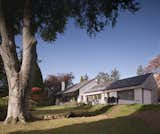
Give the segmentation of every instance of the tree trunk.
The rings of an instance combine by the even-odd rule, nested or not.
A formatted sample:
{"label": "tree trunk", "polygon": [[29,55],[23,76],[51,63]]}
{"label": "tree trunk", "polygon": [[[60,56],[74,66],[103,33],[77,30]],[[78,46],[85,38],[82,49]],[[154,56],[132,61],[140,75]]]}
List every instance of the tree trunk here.
{"label": "tree trunk", "polygon": [[19,78],[19,75],[15,76],[10,79],[10,84],[9,82],[10,87],[9,90],[9,94],[8,107],[7,116],[5,121],[6,125],[8,123],[16,123],[18,121],[22,121],[20,122],[25,123],[25,117],[23,105],[24,100],[23,102],[24,95],[23,91],[20,88],[20,84],[21,82]]}
{"label": "tree trunk", "polygon": [[9,26],[8,23],[6,23],[3,12],[2,0],[0,0],[0,34],[2,38],[2,43],[0,46],[0,53],[2,57],[4,63],[4,67],[6,72],[9,90],[8,110],[6,119],[4,123],[11,123],[9,122],[15,123],[18,121],[25,123],[26,120],[29,119],[29,106],[28,108],[29,102],[29,95],[31,87],[32,76],[34,68],[33,68],[36,61],[37,56],[36,53],[36,41],[33,34],[32,33],[31,22],[32,18],[31,5],[31,0],[26,0],[24,11],[23,28],[22,34],[23,42],[23,49],[22,64],[20,68],[18,58],[16,51],[16,46],[14,41],[14,37],[15,37],[11,31],[12,31]]}
{"label": "tree trunk", "polygon": [[[14,49],[3,49],[3,45],[1,48],[2,52],[1,53],[5,68],[7,76],[9,88],[9,94],[8,109],[7,116],[5,122],[6,123],[11,123],[9,122],[15,123],[18,121],[24,123],[30,118],[29,107],[29,95],[31,87],[32,77],[32,76],[34,69],[33,67],[36,62],[36,42],[33,41],[33,38],[28,38],[27,40],[24,40],[23,59],[20,71],[16,70],[16,64],[11,64],[17,61],[13,58],[12,53],[13,53],[12,50]],[[24,46],[28,46],[27,48]],[[25,38],[26,39],[26,35]]]}
{"label": "tree trunk", "polygon": [[[23,54],[25,58],[23,58],[21,69],[19,72],[13,71],[14,69],[9,68],[9,67],[6,62],[7,60],[3,54],[2,55],[3,60],[6,67],[5,68],[6,71],[8,75],[7,74],[9,89],[9,94],[8,109],[7,116],[5,122],[5,123],[9,123],[11,122],[15,123],[18,121],[25,123],[27,119],[28,120],[30,119],[29,106],[29,97],[31,86],[32,76],[34,68],[33,69],[36,59],[36,45],[34,42],[30,42],[30,44],[27,43],[30,47],[26,49],[24,49],[24,54]],[[12,63],[13,63],[13,61],[9,61]],[[11,66],[10,63],[9,65]]]}

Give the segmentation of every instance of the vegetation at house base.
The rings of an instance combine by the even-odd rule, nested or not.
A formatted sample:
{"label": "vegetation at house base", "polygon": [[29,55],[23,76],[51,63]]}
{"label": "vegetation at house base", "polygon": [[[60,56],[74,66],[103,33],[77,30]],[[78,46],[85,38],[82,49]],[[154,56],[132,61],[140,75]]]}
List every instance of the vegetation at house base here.
{"label": "vegetation at house base", "polygon": [[0,97],[0,121],[3,121],[4,120],[6,116],[7,108],[8,97]]}
{"label": "vegetation at house base", "polygon": [[[89,35],[92,35],[103,30],[105,26],[111,23],[114,26],[121,9],[122,10],[129,11],[133,13],[137,11],[139,4],[134,0],[125,0],[117,1],[107,0],[109,1],[103,0],[47,0],[43,1],[39,0],[0,0],[0,54],[1,54],[5,69],[9,87],[9,96],[8,109],[7,116],[5,122],[6,124],[11,122],[15,123],[18,121],[24,123],[31,118],[28,106],[28,103],[34,69],[34,65],[36,64],[37,60],[36,46],[37,42],[35,35],[39,35],[37,36],[45,41],[53,42],[56,38],[58,33],[63,33],[66,25],[69,18],[74,18],[77,23],[81,28],[85,29]],[[22,39],[22,64],[19,62],[16,50],[16,45],[15,41],[16,35],[21,35]]]}

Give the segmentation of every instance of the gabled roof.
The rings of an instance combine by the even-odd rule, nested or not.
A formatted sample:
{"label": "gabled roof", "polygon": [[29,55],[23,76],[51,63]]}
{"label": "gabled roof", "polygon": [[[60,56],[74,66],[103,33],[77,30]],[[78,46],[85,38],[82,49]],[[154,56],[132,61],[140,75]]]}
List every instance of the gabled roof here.
{"label": "gabled roof", "polygon": [[151,73],[147,73],[149,74],[146,74],[138,76],[128,78],[119,80],[112,83],[105,89],[109,89],[107,90],[111,89],[115,89],[120,88],[130,87],[142,85],[149,76],[153,74]]}
{"label": "gabled roof", "polygon": [[68,89],[65,90],[64,93],[69,93],[74,92],[78,90],[83,87],[95,79],[91,79],[91,80],[84,81],[74,85]]}
{"label": "gabled roof", "polygon": [[86,93],[101,91],[108,90],[117,89],[129,87],[139,86],[143,84],[145,81],[152,73],[147,73],[149,74],[139,75],[141,76],[136,76],[132,77],[119,80],[110,82],[102,83],[104,84],[99,84],[90,89],[85,92]]}
{"label": "gabled roof", "polygon": [[112,82],[107,82],[105,83],[99,84],[89,89],[84,93],[87,93],[94,92],[101,91],[105,90]]}

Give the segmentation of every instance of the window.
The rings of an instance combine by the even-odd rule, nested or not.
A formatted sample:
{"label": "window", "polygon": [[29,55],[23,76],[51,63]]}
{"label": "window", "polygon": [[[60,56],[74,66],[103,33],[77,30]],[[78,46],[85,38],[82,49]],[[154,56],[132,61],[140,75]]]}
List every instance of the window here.
{"label": "window", "polygon": [[128,100],[134,100],[134,90],[132,88],[131,90],[119,91],[117,92],[119,99]]}
{"label": "window", "polygon": [[83,101],[83,96],[81,96],[81,101]]}
{"label": "window", "polygon": [[96,100],[101,99],[101,94],[97,94],[96,96],[95,94],[95,99],[98,99]]}
{"label": "window", "polygon": [[101,99],[101,94],[97,94],[95,95],[91,95],[87,96],[88,101],[98,100]]}

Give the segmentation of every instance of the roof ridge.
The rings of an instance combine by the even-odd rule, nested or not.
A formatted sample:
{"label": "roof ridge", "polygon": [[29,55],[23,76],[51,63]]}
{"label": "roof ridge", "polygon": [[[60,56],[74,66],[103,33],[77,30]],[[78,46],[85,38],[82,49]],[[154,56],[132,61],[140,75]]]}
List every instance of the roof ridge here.
{"label": "roof ridge", "polygon": [[145,73],[147,74],[138,75],[125,78],[114,81],[114,82],[123,80],[130,79],[138,77],[141,77],[147,75],[149,76],[150,75],[154,73]]}

